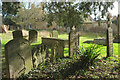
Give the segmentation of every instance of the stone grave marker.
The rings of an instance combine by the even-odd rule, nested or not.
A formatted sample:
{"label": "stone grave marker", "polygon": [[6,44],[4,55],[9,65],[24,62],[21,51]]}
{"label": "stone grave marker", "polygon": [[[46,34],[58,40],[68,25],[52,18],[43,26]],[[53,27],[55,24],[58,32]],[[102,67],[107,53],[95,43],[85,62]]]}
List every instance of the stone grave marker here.
{"label": "stone grave marker", "polygon": [[[2,47],[1,41],[1,37],[0,39],[0,75],[2,72],[2,51],[1,47]],[[0,80],[2,78],[1,74],[0,76]]]}
{"label": "stone grave marker", "polygon": [[108,57],[112,56],[113,52],[113,35],[112,28],[110,26],[107,30],[107,57]]}
{"label": "stone grave marker", "polygon": [[13,38],[23,38],[23,35],[21,30],[17,30],[12,32],[13,36]]}
{"label": "stone grave marker", "polygon": [[1,41],[1,37],[0,40],[0,54],[1,52],[1,48],[2,46]]}
{"label": "stone grave marker", "polygon": [[79,45],[79,35],[78,33],[77,35],[75,30],[72,30],[69,34],[69,56],[71,57],[75,55],[76,54],[76,50]]}
{"label": "stone grave marker", "polygon": [[29,33],[29,41],[32,43],[37,42],[37,38],[38,34],[36,30],[30,30]]}
{"label": "stone grave marker", "polygon": [[70,27],[67,27],[67,34],[71,33],[70,32]]}
{"label": "stone grave marker", "polygon": [[52,37],[58,37],[58,31],[54,30],[53,30],[52,35]]}
{"label": "stone grave marker", "polygon": [[2,25],[0,25],[0,33],[2,33]]}
{"label": "stone grave marker", "polygon": [[7,75],[7,78],[18,78],[21,74],[25,73],[26,74],[31,70],[33,66],[32,63],[32,56],[30,46],[29,41],[23,38],[14,38],[14,39],[8,42],[5,46],[5,52],[6,64],[7,68],[6,66],[7,71],[6,69],[7,73],[6,71]]}

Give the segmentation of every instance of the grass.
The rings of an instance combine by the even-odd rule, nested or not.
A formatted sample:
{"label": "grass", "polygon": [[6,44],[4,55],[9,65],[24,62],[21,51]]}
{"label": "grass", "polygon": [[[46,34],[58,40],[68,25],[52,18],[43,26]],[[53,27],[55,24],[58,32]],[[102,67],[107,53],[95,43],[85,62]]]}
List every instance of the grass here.
{"label": "grass", "polygon": [[[87,47],[90,46],[91,44],[83,43],[84,41],[86,41],[86,40],[93,40],[94,38],[99,38],[99,37],[102,37],[106,35],[102,35],[101,33],[100,36],[98,36],[99,34],[97,34],[96,35],[92,33],[91,35],[89,34],[88,36],[87,34],[80,36],[80,43],[79,44],[81,46]],[[9,31],[8,33],[3,33],[3,34],[0,34],[0,38],[2,38],[2,51],[4,53],[4,47],[7,42],[13,39],[12,37],[12,31]],[[113,43],[113,55],[117,55],[118,56],[118,43]],[[106,46],[101,46],[102,51],[101,51],[101,57],[105,57],[107,53],[106,53],[107,52],[107,47]],[[61,34],[61,35],[58,35],[58,38],[68,39],[68,35],[67,34]],[[38,37],[38,41],[36,43],[33,43],[31,44],[31,48],[33,45],[41,44],[42,43],[41,37]],[[66,57],[68,55],[68,48],[66,48],[64,49],[65,51],[64,51],[65,53],[64,53]],[[101,35],[102,35],[102,36]]]}
{"label": "grass", "polygon": [[[93,40],[95,38],[105,37],[106,36],[102,34],[98,35],[100,34],[92,34],[94,33],[90,34],[89,33],[81,36],[80,36],[79,40],[80,38],[80,43],[79,44],[81,48],[81,46],[88,47],[91,45],[93,44],[82,43],[85,41],[88,40]],[[4,55],[5,57],[4,51],[4,47],[7,42],[13,39],[12,36],[12,31],[10,31],[7,33],[0,34],[0,38],[2,38],[2,58],[3,62],[2,62],[3,64],[5,60]],[[100,53],[102,54],[98,57],[101,57],[99,58],[106,57],[107,51],[107,47],[105,46],[101,46],[100,49],[102,49]],[[118,58],[118,45],[120,45],[120,44],[116,43],[113,43],[113,56],[117,56]],[[36,43],[32,43],[31,46],[32,49],[34,45],[41,44],[42,42],[41,37],[38,37],[38,41]],[[58,35],[58,38],[68,39],[68,35],[66,34],[60,34],[62,35]],[[97,70],[97,68],[93,69],[89,69],[91,70],[86,72],[87,73],[83,72],[85,73],[84,77],[88,75],[85,74],[90,74],[95,71]],[[64,56],[68,56],[69,52],[68,54],[68,48],[65,48],[64,51]],[[100,63],[96,65],[100,66],[98,65],[107,66],[102,64],[102,63]],[[104,75],[102,72],[102,71],[97,71],[100,72],[102,75],[103,77]],[[82,74],[77,74],[78,76],[76,77],[80,77],[81,75]],[[96,74],[91,74],[93,75],[93,79],[96,75]],[[6,66],[2,65],[3,68]],[[100,67],[99,69],[98,67],[98,70],[102,68]],[[63,63],[59,63],[57,64],[61,64]],[[109,72],[109,68],[108,66],[108,70]],[[109,73],[108,71],[107,75]],[[75,77],[73,76],[72,76],[70,77]],[[109,63],[111,63],[109,65],[112,63],[108,62]],[[104,73],[104,68],[103,70]],[[51,51],[50,49],[49,51]],[[112,66],[111,68],[113,68]],[[81,73],[80,71],[79,73]]]}

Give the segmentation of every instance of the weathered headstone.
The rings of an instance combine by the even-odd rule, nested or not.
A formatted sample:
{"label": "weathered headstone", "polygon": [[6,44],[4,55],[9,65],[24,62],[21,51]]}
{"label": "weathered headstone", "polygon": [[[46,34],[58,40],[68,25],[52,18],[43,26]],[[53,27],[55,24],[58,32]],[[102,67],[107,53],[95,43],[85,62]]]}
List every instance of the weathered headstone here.
{"label": "weathered headstone", "polygon": [[112,28],[110,26],[107,30],[107,57],[108,57],[112,56],[113,52],[113,35]]}
{"label": "weathered headstone", "polygon": [[58,37],[58,31],[54,30],[53,30],[52,35],[52,37]]}
{"label": "weathered headstone", "polygon": [[28,40],[28,37],[29,35],[27,30],[22,30],[23,37]]}
{"label": "weathered headstone", "polygon": [[37,42],[37,38],[38,34],[36,30],[30,30],[29,33],[29,41],[32,43]]}
{"label": "weathered headstone", "polygon": [[[2,52],[1,48],[2,46],[1,41],[1,37],[0,39],[0,75],[2,72]],[[1,74],[0,76],[0,80],[2,78]]]}
{"label": "weathered headstone", "polygon": [[14,38],[14,39],[8,42],[5,46],[5,54],[6,62],[7,66],[6,64],[7,68],[6,66],[7,70],[7,78],[18,78],[21,74],[25,73],[26,74],[31,70],[33,66],[32,63],[32,56],[29,42],[28,40],[21,38]]}
{"label": "weathered headstone", "polygon": [[13,37],[14,38],[23,38],[23,35],[21,30],[17,30],[13,32],[12,31]]}
{"label": "weathered headstone", "polygon": [[69,56],[71,57],[75,55],[76,54],[75,50],[76,52],[76,49],[79,45],[79,35],[78,33],[77,35],[75,30],[72,30],[69,34]]}
{"label": "weathered headstone", "polygon": [[2,33],[2,25],[0,25],[0,33]]}
{"label": "weathered headstone", "polygon": [[70,27],[67,27],[67,34],[71,33],[70,32]]}

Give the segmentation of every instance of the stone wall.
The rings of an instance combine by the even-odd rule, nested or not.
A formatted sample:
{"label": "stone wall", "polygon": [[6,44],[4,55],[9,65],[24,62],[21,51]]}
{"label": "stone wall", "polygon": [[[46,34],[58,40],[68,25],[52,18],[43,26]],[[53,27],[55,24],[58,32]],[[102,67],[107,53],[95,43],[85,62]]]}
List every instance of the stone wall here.
{"label": "stone wall", "polygon": [[[98,22],[87,22],[83,23],[79,28],[78,26],[78,30],[83,31],[92,32],[105,33],[106,33],[107,28],[107,24],[104,22],[101,23],[99,27]],[[117,25],[113,24],[110,24],[110,25],[113,30],[113,34],[116,34],[117,32]]]}

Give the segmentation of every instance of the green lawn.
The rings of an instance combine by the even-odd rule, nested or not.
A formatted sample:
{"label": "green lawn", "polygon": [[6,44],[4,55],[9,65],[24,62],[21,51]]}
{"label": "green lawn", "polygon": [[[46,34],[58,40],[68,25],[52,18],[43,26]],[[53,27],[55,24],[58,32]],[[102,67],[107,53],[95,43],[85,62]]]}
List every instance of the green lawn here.
{"label": "green lawn", "polygon": [[[4,47],[6,43],[13,39],[12,36],[12,31],[8,31],[10,32],[5,34],[6,33],[1,34],[0,32],[0,38],[2,38],[2,62],[3,66],[2,64],[2,69],[6,68],[5,67],[4,62],[5,62],[5,58],[4,55],[5,57],[4,51]],[[80,44],[79,42],[80,47],[85,46],[83,47],[88,47],[93,44],[82,43],[85,41],[88,40],[93,40],[94,38],[98,38],[106,35],[98,36],[98,33],[97,35],[93,34],[92,35],[88,34],[87,34],[85,35],[80,36]],[[115,59],[116,59],[117,56],[118,58],[118,45],[120,45],[120,44],[117,43],[113,43],[113,55],[116,56]],[[106,57],[107,51],[106,47],[107,48],[108,47],[104,46],[101,45],[100,49],[102,49],[101,52],[101,56],[100,54],[99,58],[104,57]],[[31,49],[34,45],[41,44],[42,40],[41,42],[41,37],[38,37],[38,41],[36,43],[32,43],[31,45]],[[66,34],[62,34],[57,37],[59,38],[68,39],[68,35]],[[68,56],[69,52],[68,54],[68,48],[65,48],[64,51],[64,56]],[[99,73],[105,72],[106,71],[102,71],[100,72],[99,69],[98,68],[98,73],[101,72]],[[103,64],[102,66],[104,69],[106,65],[103,67]],[[107,67],[108,69],[109,71],[109,67]],[[88,74],[90,73],[87,73],[84,75]],[[111,62],[110,65],[111,67]],[[86,71],[89,72],[91,71]],[[99,67],[99,64],[98,65]],[[101,70],[101,67],[100,68]]]}
{"label": "green lawn", "polygon": [[[94,38],[98,38],[102,36],[100,35],[99,37],[97,33],[97,35],[92,34],[92,35],[89,34],[87,35],[88,34],[80,36],[80,44],[79,42],[80,48],[82,46],[87,47],[91,45],[92,44],[83,43],[84,41],[89,40],[93,40]],[[9,41],[13,39],[12,36],[12,31],[9,31],[9,33],[6,33],[0,34],[0,38],[2,38],[2,51],[4,54],[4,45]],[[114,55],[118,56],[118,43],[113,43],[113,55]],[[103,50],[101,50],[101,55],[99,56],[104,57],[105,57],[107,53],[105,52],[107,52],[106,49],[108,47],[104,46],[99,47]],[[62,34],[57,37],[59,38],[68,39],[68,35],[66,34]],[[36,43],[32,43],[31,46],[34,45],[41,44],[42,40],[41,42],[41,37],[38,37],[38,41]],[[64,54],[66,55],[64,56],[68,56],[68,48],[65,48]]]}

